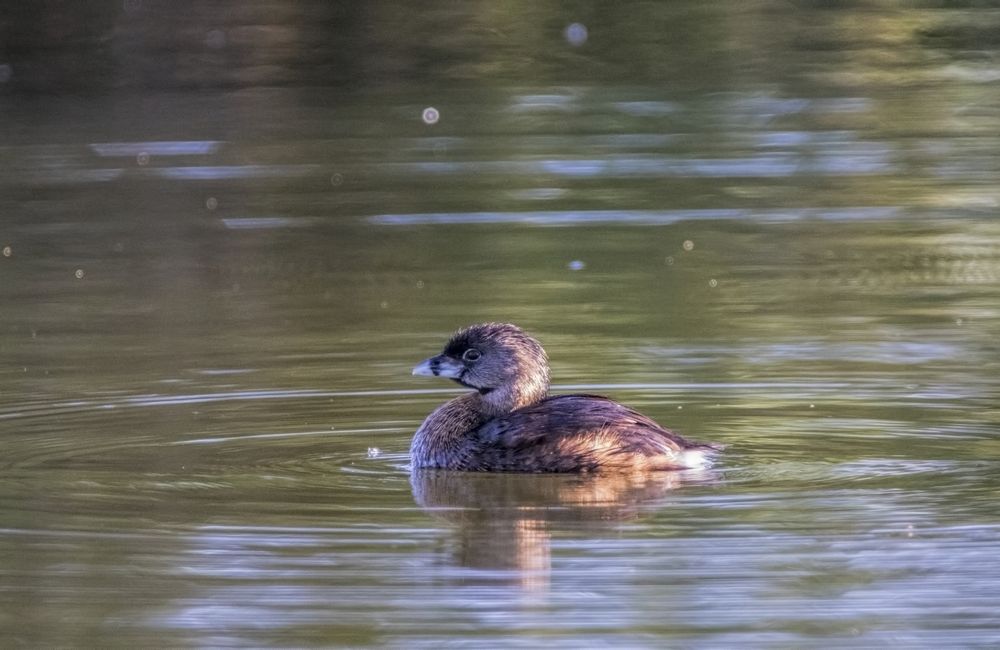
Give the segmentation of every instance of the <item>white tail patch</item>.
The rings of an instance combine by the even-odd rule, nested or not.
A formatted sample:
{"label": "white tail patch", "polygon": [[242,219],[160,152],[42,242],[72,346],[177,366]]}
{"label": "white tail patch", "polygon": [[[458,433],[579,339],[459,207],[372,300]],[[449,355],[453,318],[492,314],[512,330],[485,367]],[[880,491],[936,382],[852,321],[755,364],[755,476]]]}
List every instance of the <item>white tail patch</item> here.
{"label": "white tail patch", "polygon": [[709,449],[693,448],[681,451],[678,455],[681,464],[688,469],[706,469],[712,467],[714,463],[715,450]]}

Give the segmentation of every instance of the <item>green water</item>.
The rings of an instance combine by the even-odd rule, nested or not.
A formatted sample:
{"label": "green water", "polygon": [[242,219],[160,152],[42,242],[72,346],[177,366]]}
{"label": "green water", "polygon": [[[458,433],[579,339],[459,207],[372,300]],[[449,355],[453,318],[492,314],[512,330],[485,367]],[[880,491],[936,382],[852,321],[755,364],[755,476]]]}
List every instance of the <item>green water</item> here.
{"label": "green water", "polygon": [[[184,13],[156,2],[19,10],[3,26],[8,46],[0,60],[0,545],[0,645],[7,647],[317,646],[460,647],[994,647],[1000,643],[1000,185],[999,7],[988,3],[910,4],[650,3],[589,7],[564,4],[396,6],[250,2]],[[409,375],[457,327],[483,320],[512,320],[534,333],[549,350],[556,392],[607,393],[688,436],[729,446],[715,470],[625,478],[410,473],[408,439],[429,410],[458,393],[452,384]]]}

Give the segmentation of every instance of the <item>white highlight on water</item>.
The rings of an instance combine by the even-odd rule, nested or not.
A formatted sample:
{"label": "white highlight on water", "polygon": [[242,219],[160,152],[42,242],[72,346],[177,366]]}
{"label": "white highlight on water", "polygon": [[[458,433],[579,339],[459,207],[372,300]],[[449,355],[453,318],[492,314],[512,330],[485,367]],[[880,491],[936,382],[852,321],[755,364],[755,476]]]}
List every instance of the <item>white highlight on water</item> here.
{"label": "white highlight on water", "polygon": [[422,115],[422,119],[425,124],[429,125],[433,125],[437,123],[440,118],[440,114],[437,108],[432,107],[428,107],[423,110]]}
{"label": "white highlight on water", "polygon": [[574,22],[567,26],[564,31],[564,37],[569,44],[575,47],[579,47],[586,43],[588,36],[588,30],[582,23]]}

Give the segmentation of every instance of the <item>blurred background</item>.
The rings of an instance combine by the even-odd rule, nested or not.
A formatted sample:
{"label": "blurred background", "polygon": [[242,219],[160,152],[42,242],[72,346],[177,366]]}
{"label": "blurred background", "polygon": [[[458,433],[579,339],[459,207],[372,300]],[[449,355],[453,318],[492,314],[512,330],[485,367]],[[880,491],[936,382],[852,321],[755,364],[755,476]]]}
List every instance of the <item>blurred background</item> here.
{"label": "blurred background", "polygon": [[[997,497],[1000,487],[1000,4],[994,2],[395,2],[227,1],[178,5],[164,0],[53,1],[2,4],[0,34],[0,632],[4,646],[531,646],[842,647],[892,643],[909,647],[990,647],[1000,642]],[[409,373],[459,326],[482,320],[514,321],[540,337],[552,360],[555,390],[607,393],[692,437],[730,445],[718,473],[631,480],[410,475],[408,439],[427,413],[456,390]]]}

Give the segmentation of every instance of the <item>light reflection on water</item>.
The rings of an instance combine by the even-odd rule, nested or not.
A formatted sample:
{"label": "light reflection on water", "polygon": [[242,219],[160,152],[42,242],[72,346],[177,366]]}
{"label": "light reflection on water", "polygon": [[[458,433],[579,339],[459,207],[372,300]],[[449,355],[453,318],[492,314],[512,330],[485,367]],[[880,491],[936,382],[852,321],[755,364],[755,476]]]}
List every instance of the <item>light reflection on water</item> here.
{"label": "light reflection on water", "polygon": [[150,156],[167,156],[208,155],[217,151],[221,143],[217,141],[157,141],[153,142],[123,142],[93,143],[88,146],[101,157],[134,157],[143,154]]}
{"label": "light reflection on water", "polygon": [[394,225],[519,224],[562,226],[597,224],[630,225],[666,225],[695,220],[736,220],[766,223],[780,223],[814,219],[831,221],[884,219],[899,215],[899,210],[895,208],[856,207],[843,209],[802,209],[794,211],[761,211],[734,209],[700,210],[647,210],[537,211],[416,214],[387,214],[368,217],[369,222],[378,225]]}

